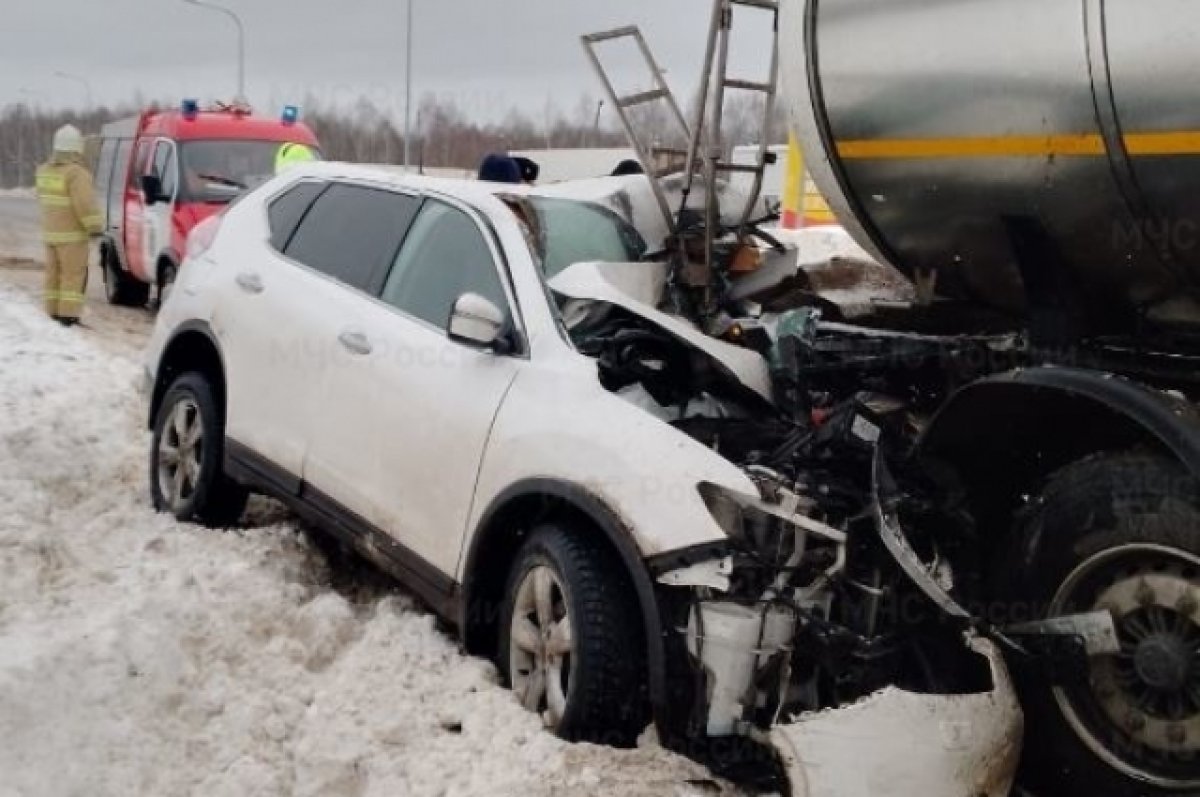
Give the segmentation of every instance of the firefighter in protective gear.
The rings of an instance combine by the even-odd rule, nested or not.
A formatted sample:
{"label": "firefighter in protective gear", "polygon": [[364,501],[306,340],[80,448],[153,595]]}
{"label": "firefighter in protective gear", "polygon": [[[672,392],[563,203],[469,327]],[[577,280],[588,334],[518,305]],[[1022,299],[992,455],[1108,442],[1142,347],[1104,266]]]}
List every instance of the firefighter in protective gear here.
{"label": "firefighter in protective gear", "polygon": [[37,169],[36,187],[43,218],[43,236],[46,252],[45,285],[44,296],[46,313],[66,326],[77,324],[83,311],[89,255],[89,238],[103,232],[103,218],[96,205],[92,178],[83,161],[84,141],[78,129],[67,124],[54,134],[52,158]]}

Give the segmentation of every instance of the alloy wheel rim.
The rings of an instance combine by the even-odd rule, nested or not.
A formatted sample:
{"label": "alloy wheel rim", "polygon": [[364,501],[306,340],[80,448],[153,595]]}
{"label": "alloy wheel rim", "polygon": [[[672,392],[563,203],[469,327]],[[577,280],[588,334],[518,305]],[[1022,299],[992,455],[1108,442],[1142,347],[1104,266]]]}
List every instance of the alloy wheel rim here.
{"label": "alloy wheel rim", "polygon": [[511,621],[509,662],[513,691],[526,709],[540,715],[548,728],[556,729],[563,719],[569,695],[574,657],[574,641],[566,592],[554,571],[546,565],[537,565],[526,573],[517,589]]}
{"label": "alloy wheel rim", "polygon": [[1067,722],[1093,753],[1123,774],[1145,783],[1171,789],[1200,787],[1194,763],[1200,754],[1200,591],[1195,582],[1200,573],[1200,558],[1168,546],[1137,544],[1109,549],[1085,561],[1067,578],[1051,605],[1051,616],[1084,611],[1109,610],[1117,627],[1120,653],[1090,658],[1086,682],[1071,686],[1055,686],[1054,697]]}
{"label": "alloy wheel rim", "polygon": [[160,437],[157,454],[159,487],[162,495],[172,510],[178,512],[194,495],[199,483],[204,444],[204,433],[203,422],[197,403],[191,399],[183,399],[175,404]]}

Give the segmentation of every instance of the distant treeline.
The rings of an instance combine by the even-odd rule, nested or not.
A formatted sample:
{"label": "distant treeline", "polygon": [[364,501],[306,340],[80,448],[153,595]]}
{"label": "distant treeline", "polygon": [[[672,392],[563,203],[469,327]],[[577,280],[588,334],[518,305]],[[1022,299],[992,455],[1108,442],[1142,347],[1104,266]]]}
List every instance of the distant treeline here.
{"label": "distant treeline", "polygon": [[[622,147],[627,143],[614,115],[593,98],[582,96],[568,113],[550,105],[539,118],[515,108],[497,122],[476,121],[452,99],[429,95],[422,99],[414,115],[413,140],[410,152],[413,163],[431,167],[475,168],[487,153],[509,150],[548,148]],[[35,167],[48,157],[54,130],[71,122],[89,135],[96,135],[107,122],[137,114],[144,105],[132,104],[95,108],[85,113],[14,104],[0,108],[0,188],[31,186]],[[400,164],[404,157],[403,122],[392,118],[365,97],[346,109],[311,100],[303,106],[303,121],[315,130],[327,158],[344,161]],[[752,102],[733,102],[727,105],[725,129],[728,143],[740,143],[757,140],[758,112]],[[662,108],[646,107],[636,121],[639,130],[647,130],[646,139],[664,145],[678,145],[676,130]],[[774,138],[779,139],[781,128],[777,123]]]}

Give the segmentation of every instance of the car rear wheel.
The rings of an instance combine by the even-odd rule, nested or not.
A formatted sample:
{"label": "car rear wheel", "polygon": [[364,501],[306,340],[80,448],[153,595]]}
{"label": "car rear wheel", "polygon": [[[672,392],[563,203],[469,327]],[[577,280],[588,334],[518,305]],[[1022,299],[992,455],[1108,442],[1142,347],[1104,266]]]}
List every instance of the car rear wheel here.
{"label": "car rear wheel", "polygon": [[192,372],[180,376],[167,391],[156,417],[149,469],[153,504],[158,511],[169,512],[182,521],[195,521],[209,526],[224,527],[236,523],[243,513],[249,492],[227,477],[223,471],[224,427],[212,387],[203,374]]}
{"label": "car rear wheel", "polygon": [[116,256],[107,248],[102,251],[102,258],[101,263],[104,279],[105,296],[109,304],[121,306],[142,307],[147,304],[150,289],[148,285],[132,278],[120,269]]}
{"label": "car rear wheel", "polygon": [[550,524],[536,528],[519,553],[508,583],[501,630],[500,663],[519,702],[565,739],[630,747],[649,720],[645,681],[645,657],[641,618],[621,562],[612,552],[585,533]]}
{"label": "car rear wheel", "polygon": [[1116,624],[1121,649],[1119,654],[1091,657],[1086,674],[1064,683],[1028,685],[1023,696],[1029,717],[1028,766],[1032,777],[1058,792],[1108,796],[1200,794],[1200,482],[1169,461],[1149,455],[1104,455],[1072,464],[1054,475],[1022,524],[1019,581],[1027,605],[1044,607],[1046,617],[1109,610]]}

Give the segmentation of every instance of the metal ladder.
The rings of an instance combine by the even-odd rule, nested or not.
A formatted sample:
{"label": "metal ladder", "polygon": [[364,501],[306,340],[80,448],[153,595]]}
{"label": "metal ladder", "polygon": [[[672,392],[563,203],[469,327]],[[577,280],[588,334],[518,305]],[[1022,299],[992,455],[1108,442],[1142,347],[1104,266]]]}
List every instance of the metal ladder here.
{"label": "metal ladder", "polygon": [[[634,25],[582,36],[582,44],[602,84],[608,100],[616,111],[629,141],[653,187],[655,196],[670,230],[674,231],[676,227],[675,215],[659,178],[672,169],[660,169],[656,156],[687,158],[688,151],[657,147],[640,136],[629,112],[632,108],[658,102],[666,102],[673,122],[677,125],[681,141],[692,141],[694,136],[676,99],[666,83],[663,71],[654,57],[639,28]],[[617,94],[617,90],[601,62],[598,51],[600,45],[612,43],[624,39],[630,39],[636,44],[652,79],[653,86],[650,90],[622,96]]]}
{"label": "metal ladder", "polygon": [[[778,0],[714,0],[699,94],[693,122],[690,126],[668,85],[639,28],[631,26],[581,37],[584,48],[652,185],[654,193],[678,250],[669,285],[699,291],[704,296],[696,303],[706,316],[714,309],[712,301],[723,275],[718,274],[717,242],[730,230],[722,228],[718,198],[719,180],[737,172],[753,175],[752,189],[733,229],[740,241],[750,224],[770,158],[771,126],[774,115],[779,71]],[[771,13],[773,29],[769,73],[765,82],[729,77],[729,57],[735,10],[738,6]],[[726,94],[729,90],[761,93],[764,99],[757,155],[753,163],[733,164],[731,146],[728,153],[723,133]],[[623,39],[633,39],[652,75],[653,89],[625,96],[619,96],[597,53],[599,45]],[[638,133],[628,111],[633,107],[665,100],[688,148],[682,151],[665,150],[648,145]],[[702,179],[706,191],[702,227],[697,229],[694,215],[685,212],[697,178]],[[682,171],[679,209],[672,209],[660,177]],[[678,168],[660,170],[655,161],[655,155],[679,156]],[[703,250],[703,263],[693,259],[697,249]]]}
{"label": "metal ladder", "polygon": [[[751,220],[770,158],[771,128],[774,115],[779,73],[778,0],[715,0],[704,62],[699,103],[685,167],[683,202],[685,207],[698,173],[703,174],[707,195],[705,218],[706,250],[710,268],[714,242],[720,226],[716,190],[719,177],[739,172],[753,175],[752,191],[736,225],[739,236]],[[772,16],[773,35],[768,79],[764,82],[729,77],[729,54],[735,11],[738,6],[769,12]],[[726,158],[726,144],[723,133],[725,99],[728,90],[762,93],[764,97],[757,156],[752,164],[736,164]]]}

